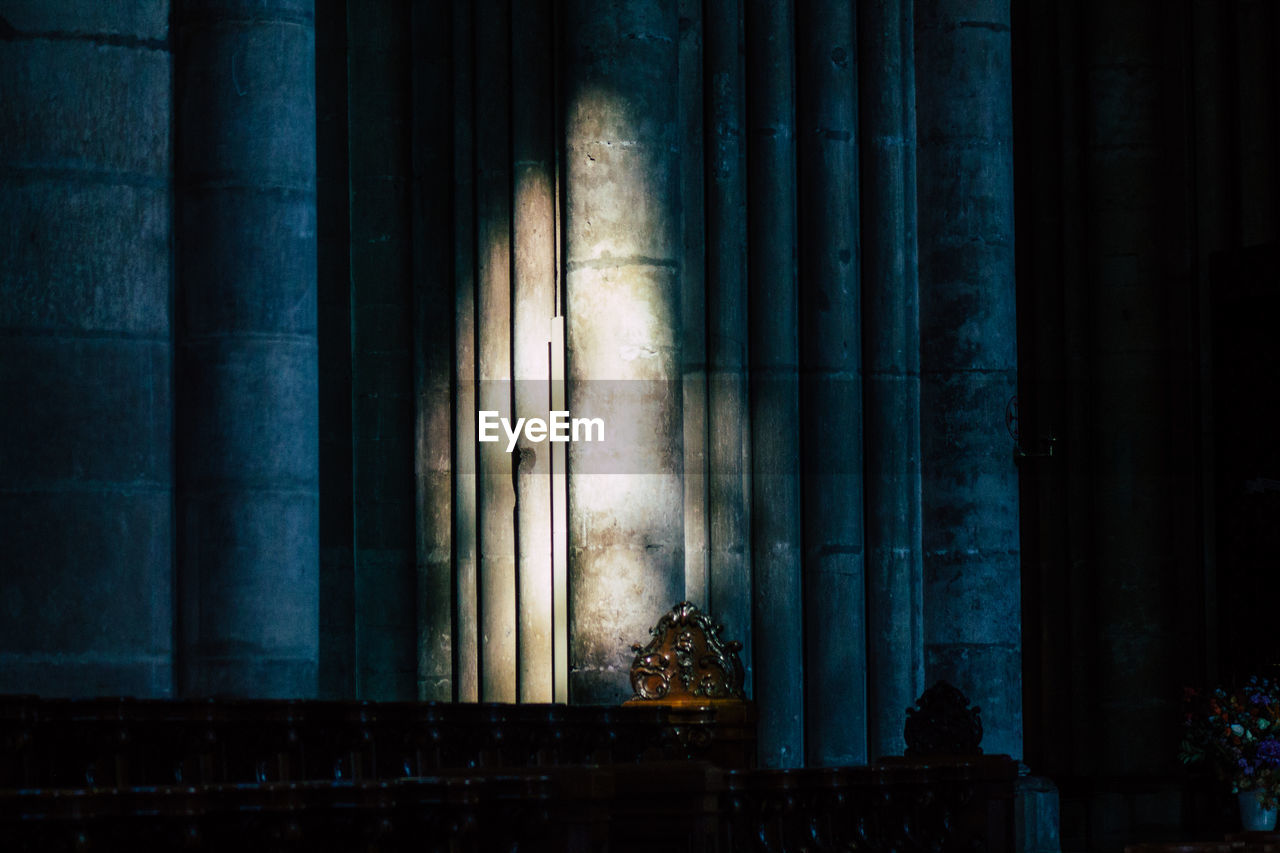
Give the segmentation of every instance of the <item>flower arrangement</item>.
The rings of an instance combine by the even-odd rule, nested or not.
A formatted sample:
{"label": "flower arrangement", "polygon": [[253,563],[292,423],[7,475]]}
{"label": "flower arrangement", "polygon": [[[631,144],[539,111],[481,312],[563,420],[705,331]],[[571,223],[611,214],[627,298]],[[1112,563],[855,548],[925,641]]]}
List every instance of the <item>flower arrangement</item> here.
{"label": "flower arrangement", "polygon": [[1184,735],[1179,757],[1184,764],[1207,764],[1232,785],[1232,792],[1261,791],[1264,807],[1274,807],[1280,797],[1280,685],[1268,679],[1253,677],[1243,687],[1230,691],[1218,687],[1206,695],[1190,688],[1185,691]]}

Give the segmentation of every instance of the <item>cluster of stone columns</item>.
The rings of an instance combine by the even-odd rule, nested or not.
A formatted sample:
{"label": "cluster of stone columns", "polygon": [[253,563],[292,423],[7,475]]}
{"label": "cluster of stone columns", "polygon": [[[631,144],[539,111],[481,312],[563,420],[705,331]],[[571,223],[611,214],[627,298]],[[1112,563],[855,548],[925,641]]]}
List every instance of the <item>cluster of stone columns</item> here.
{"label": "cluster of stone columns", "polygon": [[[754,694],[762,710],[760,761],[767,766],[844,763],[900,751],[905,709],[927,684],[943,677],[957,684],[987,710],[988,749],[1021,753],[1021,680],[1016,477],[1004,414],[1015,385],[1012,253],[1011,71],[1007,4],[974,10],[963,5],[895,3],[845,4],[756,4],[745,5],[749,320]],[[804,48],[798,68],[792,46]]]}
{"label": "cluster of stone columns", "polygon": [[[10,320],[22,378],[43,376],[34,358],[49,330],[101,340],[152,396],[137,396],[130,425],[151,437],[126,471],[96,444],[73,464],[106,466],[88,497],[91,518],[115,518],[104,493],[134,491],[175,510],[173,543],[162,511],[129,540],[174,555],[149,561],[160,598],[135,660],[154,662],[144,692],[229,693],[312,695],[323,663],[326,693],[370,698],[614,702],[627,698],[629,648],[670,605],[692,594],[744,642],[764,766],[854,763],[899,750],[905,708],[932,679],[953,679],[986,709],[990,751],[1019,752],[1018,561],[1014,472],[1003,416],[1014,380],[1008,7],[956,4],[637,0],[620,4],[456,0],[440,17],[424,6],[325,4],[324,45],[347,53],[345,72],[321,74],[325,239],[349,236],[345,253],[327,246],[317,318],[316,66],[311,3],[181,2],[175,21],[174,294],[170,321],[165,250],[141,274],[149,300],[95,315],[68,287]],[[107,164],[55,168],[24,149],[4,151],[18,182],[69,182],[87,199],[108,185],[144,210],[141,248],[166,239],[167,142],[143,135]],[[543,417],[561,395],[575,415],[603,418],[606,442],[571,445],[565,461],[547,443],[478,443],[476,410]],[[151,74],[147,97],[169,97],[164,29],[156,39],[111,46],[111,62]],[[176,569],[176,648],[167,646],[164,580]],[[320,426],[324,433],[326,531],[318,529]],[[35,475],[12,488],[58,492],[64,475]],[[15,68],[48,45],[4,41]],[[326,379],[343,387],[318,397],[317,322]],[[175,403],[166,403],[172,352]]]}
{"label": "cluster of stone columns", "polygon": [[[443,28],[412,27],[413,215],[412,268],[417,578],[382,586],[416,594],[419,695],[464,700],[613,702],[627,697],[628,646],[673,602],[693,594],[745,642],[749,683],[762,715],[761,763],[771,766],[848,763],[899,751],[906,706],[935,678],[954,679],[986,709],[991,748],[1020,752],[1016,491],[1004,411],[1014,383],[1008,15],[995,6],[976,16],[943,3],[878,2],[863,4],[644,1],[608,8],[456,1]],[[475,440],[477,409],[537,417],[562,388],[575,415],[601,415],[619,437],[601,447],[574,445],[559,463],[546,445],[522,441],[515,452]],[[420,110],[451,114],[450,133],[433,133]],[[404,648],[406,631],[385,625],[388,648]],[[452,422],[434,416],[449,397]],[[355,291],[379,287],[352,274]],[[556,495],[567,466],[568,495]]]}
{"label": "cluster of stone columns", "polygon": [[308,696],[316,692],[318,572],[316,358],[315,56],[310,2],[227,2],[99,4],[15,4],[5,12],[2,60],[6,78],[3,138],[5,233],[17,239],[5,249],[3,392],[4,497],[8,527],[4,595],[15,615],[7,621],[2,690],[64,694]]}

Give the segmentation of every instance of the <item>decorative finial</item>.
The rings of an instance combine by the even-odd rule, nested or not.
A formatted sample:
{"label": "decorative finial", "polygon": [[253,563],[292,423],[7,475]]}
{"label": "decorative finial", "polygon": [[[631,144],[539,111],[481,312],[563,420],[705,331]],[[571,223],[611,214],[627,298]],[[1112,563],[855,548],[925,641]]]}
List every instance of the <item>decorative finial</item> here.
{"label": "decorative finial", "polygon": [[669,701],[682,698],[743,699],[744,669],[738,654],[742,647],[739,641],[725,641],[719,636],[724,629],[690,602],[681,602],[664,614],[650,631],[651,639],[646,645],[634,644],[631,649],[636,653],[629,674],[636,699]]}
{"label": "decorative finial", "polygon": [[944,681],[940,681],[924,692],[916,702],[916,708],[908,708],[904,732],[907,756],[938,755],[982,755],[980,744],[983,734],[979,708],[970,704],[969,700],[959,689]]}

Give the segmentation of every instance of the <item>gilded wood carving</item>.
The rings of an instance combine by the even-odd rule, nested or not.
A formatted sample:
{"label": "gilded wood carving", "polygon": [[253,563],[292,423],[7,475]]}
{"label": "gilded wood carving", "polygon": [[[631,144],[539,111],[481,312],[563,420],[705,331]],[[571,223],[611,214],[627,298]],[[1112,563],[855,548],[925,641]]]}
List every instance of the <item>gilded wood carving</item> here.
{"label": "gilded wood carving", "polygon": [[650,631],[651,639],[646,645],[634,644],[631,649],[636,653],[629,673],[636,700],[660,700],[667,702],[685,699],[743,699],[744,669],[738,654],[742,647],[739,641],[726,641],[720,636],[724,628],[689,602],[681,602],[664,614]]}

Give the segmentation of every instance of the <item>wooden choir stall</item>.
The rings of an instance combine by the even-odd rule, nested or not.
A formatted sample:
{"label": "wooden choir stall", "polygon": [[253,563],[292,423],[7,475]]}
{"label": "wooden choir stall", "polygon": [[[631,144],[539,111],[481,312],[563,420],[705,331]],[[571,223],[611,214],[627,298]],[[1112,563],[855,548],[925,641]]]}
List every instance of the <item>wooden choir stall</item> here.
{"label": "wooden choir stall", "polygon": [[30,696],[0,696],[0,848],[15,851],[131,851],[145,849],[208,851],[640,851],[1012,851],[1016,765],[1010,757],[981,755],[979,716],[959,692],[943,684],[930,688],[909,716],[906,755],[867,766],[778,770],[755,767],[755,709],[744,696],[740,644],[722,639],[720,626],[688,602],[661,616],[646,644],[636,645],[630,680],[636,696],[620,706],[241,700],[44,699]]}

